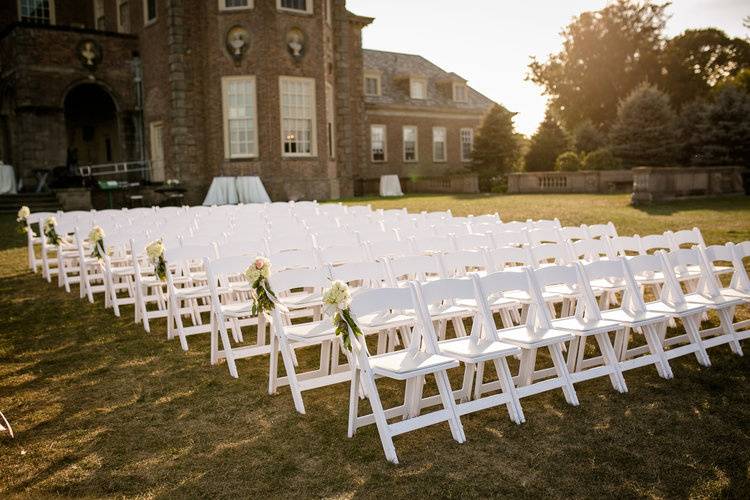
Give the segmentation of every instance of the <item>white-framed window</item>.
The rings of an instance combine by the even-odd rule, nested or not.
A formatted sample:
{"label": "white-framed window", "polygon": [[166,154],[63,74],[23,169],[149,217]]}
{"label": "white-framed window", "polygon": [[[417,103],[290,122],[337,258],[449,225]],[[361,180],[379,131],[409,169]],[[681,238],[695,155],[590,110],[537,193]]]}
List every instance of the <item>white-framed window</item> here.
{"label": "white-framed window", "polygon": [[335,139],[335,128],[334,115],[335,117],[333,86],[329,83],[326,83],[326,93],[325,97],[326,101],[326,113],[327,133],[328,159],[334,159],[335,157],[336,144]]}
{"label": "white-framed window", "polygon": [[433,162],[445,162],[447,157],[446,150],[446,140],[447,136],[445,127],[433,127],[432,134],[433,132]]}
{"label": "white-framed window", "polygon": [[403,126],[403,160],[406,162],[414,162],[418,161],[418,130],[416,126]]}
{"label": "white-framed window", "polygon": [[100,30],[107,30],[107,25],[104,7],[104,0],[94,0],[94,23],[95,29]]}
{"label": "white-framed window", "polygon": [[277,0],[277,9],[282,10],[296,12],[301,13],[312,14],[313,10],[313,0]]}
{"label": "white-framed window", "polygon": [[256,84],[255,76],[228,76],[222,78],[223,127],[225,148],[225,158],[250,158],[257,157],[258,153]]}
{"label": "white-framed window", "polygon": [[316,145],[317,132],[316,127],[315,90],[315,80],[311,78],[287,77],[279,77],[280,92],[282,156],[316,156],[317,152]]}
{"label": "white-framed window", "polygon": [[452,89],[453,87],[453,100],[457,102],[467,102],[468,98],[467,89],[466,85],[462,83],[454,83]]}
{"label": "white-framed window", "polygon": [[19,18],[20,21],[46,25],[55,24],[55,7],[54,0],[19,0],[18,6]]}
{"label": "white-framed window", "polygon": [[472,155],[474,136],[474,132],[472,128],[460,128],[460,139],[461,161],[468,162],[472,160]]}
{"label": "white-framed window", "polygon": [[370,129],[371,133],[370,141],[371,149],[371,160],[374,162],[385,162],[387,159],[387,146],[386,125],[377,125],[373,124]]}
{"label": "white-framed window", "polygon": [[426,99],[427,95],[427,82],[425,79],[417,78],[410,78],[410,95],[412,99]]}
{"label": "white-framed window", "polygon": [[366,72],[364,76],[364,91],[365,95],[376,96],[381,95],[381,82],[379,73],[371,72]]}
{"label": "white-framed window", "polygon": [[117,31],[121,33],[130,33],[130,5],[128,0],[118,0],[117,7]]}
{"label": "white-framed window", "polygon": [[220,11],[229,11],[251,9],[254,7],[253,0],[218,0],[219,8]]}
{"label": "white-framed window", "polygon": [[157,17],[157,0],[143,0],[143,5],[144,25],[152,24],[156,21]]}

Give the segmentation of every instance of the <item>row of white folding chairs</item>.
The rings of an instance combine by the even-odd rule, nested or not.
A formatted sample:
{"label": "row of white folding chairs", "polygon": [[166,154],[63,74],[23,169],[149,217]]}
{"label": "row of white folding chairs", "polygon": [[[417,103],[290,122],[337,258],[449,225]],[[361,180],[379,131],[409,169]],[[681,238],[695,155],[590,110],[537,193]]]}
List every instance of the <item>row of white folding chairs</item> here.
{"label": "row of white folding chairs", "polygon": [[[573,383],[597,376],[609,376],[616,390],[626,391],[623,370],[654,363],[662,377],[671,378],[668,358],[693,353],[702,364],[709,364],[705,349],[726,342],[738,346],[737,334],[722,316],[723,334],[704,341],[695,325],[707,306],[725,312],[750,297],[736,286],[722,289],[711,272],[704,273],[706,290],[685,296],[674,279],[663,291],[658,302],[645,303],[632,276],[634,272],[661,272],[668,276],[676,264],[693,263],[700,266],[713,259],[726,259],[734,250],[731,246],[679,250],[670,257],[664,254],[565,266],[550,266],[538,270],[508,271],[465,279],[443,279],[421,284],[409,282],[412,303],[406,303],[408,287],[355,292],[352,309],[365,333],[400,330],[408,350],[369,356],[365,345],[354,339],[356,375],[351,391],[350,436],[357,427],[377,421],[381,438],[420,426],[420,422],[436,423],[435,416],[421,420],[414,414],[438,399],[421,397],[421,381],[411,387],[411,402],[379,416],[375,376],[389,376],[397,379],[418,378],[435,370],[422,371],[420,367],[453,367],[461,361],[467,363],[462,390],[457,393],[459,405],[442,389],[440,398],[445,410],[439,421],[490,406],[505,405],[514,422],[524,421],[519,398],[561,386],[569,403],[577,404]],[[297,409],[304,413],[301,392],[348,379],[348,371],[324,355],[320,369],[308,374],[295,374],[294,346],[318,345],[327,353],[337,341],[330,321],[321,318],[302,325],[282,319],[282,312],[292,307],[311,307],[313,294],[304,302],[282,302],[273,315],[272,357],[268,391],[275,392],[279,385],[290,384]],[[531,297],[524,326],[505,325],[497,332],[486,320],[499,295],[519,290]],[[288,270],[271,276],[272,287],[278,294],[301,287],[323,288],[328,277],[321,269]],[[562,284],[579,290],[579,303],[574,316],[553,319],[542,295],[545,287]],[[480,311],[484,324],[472,329],[468,340],[462,337],[438,342],[439,336],[431,329],[433,320],[452,315],[459,318],[474,317],[475,325]],[[647,355],[620,360],[606,333],[618,331],[618,342],[627,328],[637,328],[647,339]],[[602,311],[597,305],[590,283],[614,278],[626,283],[622,308]],[[562,343],[594,335],[602,350],[604,365],[591,368],[574,361],[584,348],[570,349],[567,362],[563,360]],[[494,383],[485,383],[480,375],[484,361],[496,362],[520,353],[522,367],[517,376]],[[688,345],[665,352],[662,347],[668,317],[678,317],[686,323]],[[235,352],[229,345],[221,303],[214,298],[213,305],[224,350],[211,361],[226,358],[232,373],[236,377]],[[211,289],[219,286],[218,276],[239,272],[245,261],[234,259],[206,261]],[[534,370],[536,348],[549,347],[556,365],[553,370]],[[384,264],[350,265],[347,278],[361,282],[372,278],[372,267]],[[360,381],[376,415],[358,417],[356,408]],[[276,350],[280,351],[288,376],[281,380],[276,376]],[[423,316],[419,340],[413,340],[414,333],[403,330],[419,322],[420,311]],[[409,424],[388,424],[385,417],[407,416]],[[388,458],[395,461],[395,452],[389,439],[382,440]],[[341,268],[327,268],[328,274],[346,279],[347,273]],[[503,396],[483,398],[482,394],[503,387]],[[491,289],[477,297],[477,282]],[[422,355],[435,362],[434,356],[449,357],[434,365]],[[538,382],[533,381],[552,372],[553,378]],[[381,308],[376,312],[367,299],[371,298]],[[454,305],[462,301],[474,307]],[[507,368],[498,369],[499,374],[508,373]]]}

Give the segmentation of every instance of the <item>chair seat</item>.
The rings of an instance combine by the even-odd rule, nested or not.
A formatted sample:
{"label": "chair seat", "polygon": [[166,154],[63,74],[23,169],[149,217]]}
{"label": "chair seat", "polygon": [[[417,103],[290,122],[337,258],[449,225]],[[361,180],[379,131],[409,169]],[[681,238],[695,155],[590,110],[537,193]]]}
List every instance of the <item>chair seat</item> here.
{"label": "chair seat", "polygon": [[659,284],[664,282],[664,276],[662,272],[656,272],[652,273],[642,274],[635,275],[636,282],[642,285],[646,285]]}
{"label": "chair seat", "polygon": [[289,309],[303,309],[322,305],[322,292],[317,291],[312,293],[306,292],[294,292],[279,298],[279,301]]}
{"label": "chair seat", "polygon": [[614,321],[630,327],[636,327],[660,322],[666,319],[665,315],[648,310],[638,315],[633,315],[627,311],[621,308],[602,311],[601,312],[602,319]]}
{"label": "chair seat", "polygon": [[575,289],[571,286],[567,284],[557,284],[555,285],[550,285],[545,287],[545,291],[548,293],[559,295],[566,298],[572,298],[580,296],[580,292]]}
{"label": "chair seat", "polygon": [[620,281],[614,281],[604,278],[599,279],[591,280],[590,284],[592,288],[604,291],[619,291],[625,288],[625,284]]}
{"label": "chair seat", "polygon": [[[504,294],[505,298],[509,299],[514,300],[521,303],[527,304],[531,302],[531,299],[528,293],[524,291],[509,291]],[[542,290],[542,298],[547,302],[560,302],[563,298],[559,293],[555,293],[547,290]]]}
{"label": "chair seat", "polygon": [[742,291],[737,289],[731,288],[725,288],[721,290],[721,294],[726,297],[731,298],[737,298],[747,302],[750,301],[750,293]]}
{"label": "chair seat", "polygon": [[555,329],[549,329],[536,332],[531,331],[524,325],[506,329],[498,330],[497,334],[500,340],[519,347],[528,349],[542,347],[570,340],[572,339],[572,333]]}
{"label": "chair seat", "polygon": [[[733,273],[734,270],[732,266],[727,266],[713,265],[712,267],[714,273],[719,275],[724,274],[728,274]],[[693,273],[700,274],[701,270],[700,266],[694,264],[686,266],[688,271]]]}
{"label": "chair seat", "polygon": [[449,319],[459,317],[467,317],[475,315],[475,310],[465,306],[459,305],[435,305],[433,304],[427,307],[432,320]]}
{"label": "chair seat", "polygon": [[284,326],[284,330],[288,338],[294,341],[301,342],[309,342],[329,340],[336,337],[335,328],[330,318],[325,318],[321,321],[311,322]]}
{"label": "chair seat", "polygon": [[407,350],[403,350],[369,357],[369,362],[374,374],[399,380],[403,380],[424,374],[431,373],[459,366],[459,362],[452,358],[437,354],[432,354],[421,351],[413,353]]}
{"label": "chair seat", "polygon": [[520,350],[517,346],[498,341],[476,342],[470,337],[460,337],[439,342],[439,347],[442,354],[449,356],[466,363],[475,363],[495,359],[500,357],[519,354]]}
{"label": "chair seat", "polygon": [[693,303],[686,302],[678,306],[674,306],[661,301],[653,301],[645,304],[648,311],[674,317],[681,317],[704,313],[706,308],[705,306]]}
{"label": "chair seat", "polygon": [[209,287],[206,285],[202,286],[187,287],[179,288],[175,288],[174,295],[179,298],[194,298],[209,297],[210,295]]}
{"label": "chair seat", "polygon": [[242,318],[252,316],[252,303],[248,302],[243,303],[237,303],[221,305],[221,310],[225,317],[234,318]]}
{"label": "chair seat", "polygon": [[595,321],[585,321],[575,316],[571,316],[553,320],[551,325],[556,329],[572,332],[578,334],[591,335],[604,332],[608,332],[622,328],[622,323],[608,319],[602,319]]}
{"label": "chair seat", "polygon": [[413,312],[409,311],[403,311],[385,314],[378,313],[363,315],[356,318],[357,324],[364,330],[380,331],[387,328],[399,328],[405,326],[411,327],[415,324],[416,318]]}
{"label": "chair seat", "polygon": [[731,294],[721,294],[717,297],[709,297],[696,293],[685,294],[686,301],[690,303],[703,305],[712,309],[720,309],[728,307],[740,305],[745,301],[742,298],[732,297]]}

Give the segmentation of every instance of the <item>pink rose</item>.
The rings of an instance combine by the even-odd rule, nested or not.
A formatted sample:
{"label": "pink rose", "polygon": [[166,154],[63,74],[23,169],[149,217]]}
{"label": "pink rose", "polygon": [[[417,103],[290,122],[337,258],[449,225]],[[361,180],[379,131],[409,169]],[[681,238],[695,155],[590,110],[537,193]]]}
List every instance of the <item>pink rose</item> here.
{"label": "pink rose", "polygon": [[258,259],[255,261],[255,265],[256,269],[260,270],[263,268],[264,264],[263,260],[262,259]]}

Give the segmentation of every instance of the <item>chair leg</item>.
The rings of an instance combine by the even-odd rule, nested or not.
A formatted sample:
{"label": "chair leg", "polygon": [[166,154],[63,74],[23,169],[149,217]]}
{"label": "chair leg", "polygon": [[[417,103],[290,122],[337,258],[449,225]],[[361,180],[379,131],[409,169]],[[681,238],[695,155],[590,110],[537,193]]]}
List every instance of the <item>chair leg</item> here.
{"label": "chair leg", "polygon": [[230,374],[234,378],[238,378],[238,374],[234,357],[233,353],[225,323],[223,321],[219,321],[218,327],[224,353],[225,359],[226,359]]}
{"label": "chair leg", "polygon": [[305,408],[303,403],[301,391],[295,369],[294,361],[292,357],[292,350],[287,340],[282,338],[277,338],[287,376],[288,381],[296,411],[297,411],[301,414],[305,414]]}
{"label": "chair leg", "polygon": [[516,391],[516,389],[510,369],[507,363],[507,359],[504,357],[497,361],[503,376],[503,379],[507,381],[507,390],[515,406],[516,412],[518,419],[517,424],[521,424],[525,422],[525,418],[519,397]]}
{"label": "chair leg", "polygon": [[476,364],[472,363],[466,363],[464,366],[464,375],[462,387],[461,392],[460,402],[463,403],[467,402],[471,399],[471,395],[473,383],[473,380],[476,368]]}
{"label": "chair leg", "polygon": [[655,330],[654,325],[645,325],[642,329],[651,353],[656,359],[656,368],[662,378],[669,379],[673,378],[673,375],[667,359],[665,355],[658,336],[658,332]]}
{"label": "chair leg", "polygon": [[358,415],[360,372],[358,369],[352,369],[352,378],[350,384],[349,409],[348,420],[348,431],[347,436],[351,439],[356,431],[356,420]]}
{"label": "chair leg", "polygon": [[372,411],[381,441],[382,446],[387,460],[398,465],[398,459],[384,411],[375,382],[371,374],[364,370],[361,375],[363,385],[371,405]]}
{"label": "chair leg", "polygon": [[595,335],[596,340],[605,362],[612,370],[609,376],[614,389],[622,393],[628,392],[626,383],[613,347],[607,332],[603,332]]}
{"label": "chair leg", "polygon": [[700,315],[684,317],[682,321],[689,339],[697,348],[695,355],[699,364],[706,367],[710,367],[711,363],[710,359],[700,336],[699,329]]}
{"label": "chair leg", "polygon": [[743,351],[734,328],[733,319],[733,315],[734,307],[731,312],[728,308],[718,309],[717,312],[720,318],[721,325],[725,333],[731,337],[730,344],[731,351],[740,356],[743,356]]}
{"label": "chair leg", "polygon": [[[495,369],[502,389],[502,393],[508,397],[509,401],[505,403],[510,419],[515,423],[519,425],[520,421],[518,414],[514,397],[512,393],[513,391],[513,384],[512,379],[508,379],[503,371],[501,364],[501,360],[495,359],[494,362]],[[505,361],[503,357],[502,361]]]}
{"label": "chair leg", "polygon": [[566,401],[573,406],[578,406],[579,404],[578,398],[569,373],[560,344],[559,343],[548,346],[558,377],[562,378],[563,384],[562,388]]}
{"label": "chair leg", "polygon": [[278,342],[272,328],[270,342],[269,378],[268,387],[269,396],[275,394],[277,391],[278,363]]}
{"label": "chair leg", "polygon": [[464,443],[466,439],[462,424],[458,415],[453,394],[448,379],[446,371],[439,371],[434,374],[442,402],[445,409],[450,413],[449,424],[453,438],[460,443]]}

